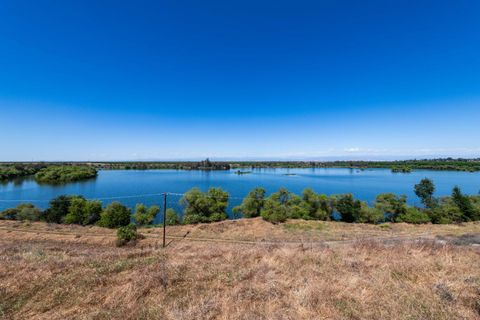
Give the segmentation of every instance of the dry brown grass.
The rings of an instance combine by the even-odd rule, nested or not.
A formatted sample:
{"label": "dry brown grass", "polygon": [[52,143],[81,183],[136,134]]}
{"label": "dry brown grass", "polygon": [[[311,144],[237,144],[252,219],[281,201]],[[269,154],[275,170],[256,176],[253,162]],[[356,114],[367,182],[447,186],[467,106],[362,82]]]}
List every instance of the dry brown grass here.
{"label": "dry brown grass", "polygon": [[[445,225],[415,225],[403,223],[386,223],[378,225],[334,222],[295,220],[290,220],[285,223],[277,225],[266,222],[260,218],[251,219],[229,220],[216,223],[192,225],[169,226],[167,230],[167,236],[171,239],[185,238],[195,240],[229,240],[243,242],[312,242],[324,241],[329,242],[373,239],[404,238],[408,239],[413,237],[426,239],[430,239],[439,236],[459,236],[467,234],[480,234],[480,222]],[[59,235],[63,234],[68,237],[81,236],[90,236],[96,239],[101,238],[105,240],[115,236],[116,231],[92,226],[86,227],[74,225],[65,225],[11,221],[0,221],[0,231],[25,231],[29,233],[36,232],[40,235],[52,234]],[[160,238],[162,234],[162,228],[144,228],[138,230],[149,238]]]}
{"label": "dry brown grass", "polygon": [[[105,229],[48,225],[39,223],[28,225],[11,222],[0,222],[0,315],[7,319],[269,319],[480,319],[480,249],[475,246],[441,245],[432,241],[411,242],[402,240],[387,244],[382,241],[362,240],[362,229],[371,237],[407,235],[446,235],[479,234],[479,224],[468,224],[461,226],[423,226],[393,225],[387,230],[374,226],[327,223],[322,228],[311,222],[293,221],[300,226],[271,225],[255,219],[242,221],[172,228],[179,235],[191,230],[186,240],[173,239],[166,249],[159,248],[158,229],[144,229],[152,232],[135,247],[115,248],[113,231]],[[257,239],[258,244],[187,241],[192,234],[192,238]],[[284,243],[272,244],[263,240],[309,240],[302,243]],[[345,238],[355,241],[332,247],[331,240]],[[315,239],[329,240],[325,242],[307,242]],[[256,233],[245,234],[247,229]]]}

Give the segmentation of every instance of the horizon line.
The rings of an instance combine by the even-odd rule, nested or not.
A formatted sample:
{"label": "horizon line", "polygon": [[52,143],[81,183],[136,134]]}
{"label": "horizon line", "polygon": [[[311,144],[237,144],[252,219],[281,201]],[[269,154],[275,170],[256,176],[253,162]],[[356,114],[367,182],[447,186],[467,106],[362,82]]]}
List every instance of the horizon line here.
{"label": "horizon line", "polygon": [[133,159],[97,160],[93,159],[85,160],[5,160],[0,160],[0,163],[69,163],[86,163],[91,162],[95,163],[122,162],[199,162],[207,159],[218,162],[301,162],[328,162],[343,161],[341,162],[356,161],[372,162],[383,161],[387,162],[404,161],[427,160],[480,160],[480,155],[476,156],[418,156],[414,157],[404,156],[388,158],[389,157],[355,157],[339,156],[307,158],[271,157],[260,157],[192,157],[188,158],[138,159]]}

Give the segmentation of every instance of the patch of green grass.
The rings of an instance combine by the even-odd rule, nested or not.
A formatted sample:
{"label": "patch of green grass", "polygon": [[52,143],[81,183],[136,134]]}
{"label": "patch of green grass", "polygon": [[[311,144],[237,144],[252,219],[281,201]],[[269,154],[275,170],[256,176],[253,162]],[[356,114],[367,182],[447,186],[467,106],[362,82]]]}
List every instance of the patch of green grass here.
{"label": "patch of green grass", "polygon": [[334,300],[334,304],[335,308],[343,314],[346,318],[353,319],[357,319],[356,313],[357,302],[352,299],[344,298],[338,298]]}
{"label": "patch of green grass", "polygon": [[290,223],[286,222],[288,223],[282,224],[283,228],[289,231],[320,231],[324,230],[328,227],[325,223],[321,222],[301,223]]}
{"label": "patch of green grass", "polygon": [[24,253],[24,258],[28,261],[43,261],[47,259],[47,255],[44,251],[40,249],[36,249],[36,250],[29,251]]}
{"label": "patch of green grass", "polygon": [[94,263],[93,266],[96,272],[101,275],[113,273],[119,273],[132,267],[135,265],[135,260],[125,259],[121,260],[119,260],[112,263],[113,262],[99,263]]}
{"label": "patch of green grass", "polygon": [[379,228],[386,230],[392,229],[392,227],[388,224],[381,224],[380,223]]}

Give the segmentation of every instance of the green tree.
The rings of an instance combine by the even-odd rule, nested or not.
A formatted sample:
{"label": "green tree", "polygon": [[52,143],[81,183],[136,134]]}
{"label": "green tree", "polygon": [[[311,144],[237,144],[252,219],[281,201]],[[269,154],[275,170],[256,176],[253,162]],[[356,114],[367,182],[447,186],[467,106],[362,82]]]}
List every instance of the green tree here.
{"label": "green tree", "polygon": [[470,196],[470,198],[477,211],[480,212],[480,195],[472,195],[474,196]]}
{"label": "green tree", "polygon": [[[264,207],[261,211],[261,216],[266,220],[272,222],[283,222],[285,218],[300,219],[314,219],[316,215],[323,215],[324,213],[319,210],[312,209],[307,202],[306,202],[300,197],[290,192],[286,188],[282,188],[277,192],[272,194],[265,202]],[[274,212],[274,210],[278,210],[278,212]],[[268,207],[266,206],[268,200]]]}
{"label": "green tree", "polygon": [[112,202],[102,211],[98,225],[102,227],[113,228],[124,226],[130,224],[131,217],[131,210],[118,202]]}
{"label": "green tree", "polygon": [[361,212],[362,206],[361,201],[354,199],[352,194],[346,194],[338,197],[336,201],[336,207],[337,211],[341,214],[341,220],[345,222],[356,222],[359,218]]}
{"label": "green tree", "polygon": [[288,218],[292,218],[296,219],[303,218],[308,218],[308,210],[305,204],[300,197],[297,196],[290,192],[285,188],[281,188],[278,192],[271,194],[265,201],[263,209],[261,211],[261,215],[264,220],[274,223],[278,223],[283,222]]}
{"label": "green tree", "polygon": [[78,224],[82,225],[86,219],[87,213],[86,205],[87,201],[82,197],[78,196],[70,199],[70,204],[68,208],[68,212],[66,216],[65,217],[64,222],[68,224]]}
{"label": "green tree", "polygon": [[49,201],[49,208],[43,212],[43,216],[44,220],[49,223],[62,223],[69,210],[70,202],[73,196],[61,195]]}
{"label": "green tree", "polygon": [[242,214],[244,218],[249,218],[256,217],[260,216],[260,214],[265,202],[265,195],[266,191],[262,188],[255,188],[254,190],[250,191],[246,197],[245,197],[240,205],[233,208],[233,211],[235,214],[240,213]]}
{"label": "green tree", "polygon": [[459,209],[462,214],[462,221],[474,221],[479,220],[480,214],[473,204],[469,197],[463,194],[458,186],[454,186],[452,193],[452,199],[453,201]]}
{"label": "green tree", "polygon": [[274,193],[269,198],[283,205],[288,205],[292,197],[294,195],[285,188],[280,188],[278,192]]}
{"label": "green tree", "polygon": [[440,199],[435,207],[430,209],[430,208],[425,211],[429,216],[432,222],[436,224],[446,224],[462,222],[463,220],[463,215],[459,207],[455,203],[451,197],[444,197]]}
{"label": "green tree", "polygon": [[435,191],[435,186],[432,180],[428,179],[429,178],[425,178],[420,181],[420,183],[415,185],[414,188],[415,194],[420,198],[422,203],[428,208],[434,208],[436,204],[435,197],[434,199],[433,195]]}
{"label": "green tree", "polygon": [[40,220],[41,212],[42,211],[33,205],[34,204],[28,203],[24,203],[26,204],[21,204],[16,207],[16,214],[15,219],[17,220],[24,221],[22,220],[36,221]]}
{"label": "green tree", "polygon": [[16,219],[16,217],[18,210],[15,208],[8,208],[4,210],[0,213],[0,220],[12,220]]}
{"label": "green tree", "polygon": [[302,198],[304,205],[308,212],[309,219],[322,220],[328,220],[332,214],[333,210],[330,199],[326,195],[320,194],[315,193],[312,189],[308,188],[302,192]]}
{"label": "green tree", "polygon": [[64,222],[68,224],[72,224],[87,225],[96,223],[99,219],[102,211],[101,201],[93,201],[87,200],[81,196],[72,196],[69,203],[70,203],[67,214],[64,219]]}
{"label": "green tree", "polygon": [[185,193],[179,203],[184,207],[184,223],[188,223],[211,222],[225,220],[227,217],[226,208],[227,210],[229,194],[219,188],[211,188],[205,193],[201,191],[196,187]]}
{"label": "green tree", "polygon": [[285,206],[287,210],[287,214],[288,218],[294,219],[298,219],[311,220],[316,218],[315,214],[322,215],[324,214],[320,211],[313,211],[306,202],[301,199],[298,195],[292,194],[289,201]]}
{"label": "green tree", "polygon": [[369,205],[365,202],[361,202],[361,208],[357,218],[355,222],[364,223],[369,223],[376,224],[384,221],[384,213],[380,210],[378,208],[367,206]]}
{"label": "green tree", "polygon": [[391,222],[395,222],[398,216],[405,213],[407,209],[406,199],[406,195],[398,196],[392,193],[384,193],[377,196],[374,204],[375,208],[379,209],[385,214],[387,214],[388,218]]}
{"label": "green tree", "polygon": [[422,224],[430,222],[431,220],[428,214],[425,212],[414,207],[408,207],[406,211],[406,212],[403,213],[399,215],[396,221],[399,222],[403,222],[417,224]]}
{"label": "green tree", "polygon": [[166,225],[177,225],[181,222],[179,217],[175,210],[171,208],[168,208],[166,211]]}
{"label": "green tree", "polygon": [[283,204],[269,197],[265,202],[263,207],[261,211],[261,217],[265,220],[272,223],[281,223],[286,221],[288,217],[288,210],[285,204]]}
{"label": "green tree", "polygon": [[146,207],[144,204],[137,204],[136,207],[135,213],[133,216],[138,225],[148,225],[152,224],[156,216],[160,210],[161,209],[157,206]]}
{"label": "green tree", "polygon": [[89,225],[97,223],[99,221],[102,210],[102,205],[100,201],[96,201],[92,200],[86,202],[86,214],[85,218],[83,222],[84,225]]}

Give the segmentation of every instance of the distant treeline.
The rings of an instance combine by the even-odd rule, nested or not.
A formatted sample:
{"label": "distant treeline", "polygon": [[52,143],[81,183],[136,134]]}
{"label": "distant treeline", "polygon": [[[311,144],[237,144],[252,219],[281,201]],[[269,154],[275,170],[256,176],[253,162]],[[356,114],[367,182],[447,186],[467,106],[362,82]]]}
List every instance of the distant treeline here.
{"label": "distant treeline", "polygon": [[[258,217],[273,223],[281,223],[289,219],[322,220],[338,220],[350,223],[371,223],[376,224],[386,222],[426,223],[447,224],[480,220],[480,195],[470,196],[463,194],[458,187],[453,188],[451,196],[439,198],[434,197],[435,185],[430,179],[424,179],[414,186],[415,193],[423,204],[421,208],[407,205],[407,197],[388,193],[379,194],[372,206],[363,201],[354,198],[352,194],[331,195],[319,194],[310,189],[305,189],[301,195],[296,195],[283,188],[267,197],[266,192],[263,188],[257,188],[249,192],[240,205],[232,209],[235,217],[251,218]],[[67,196],[63,195],[51,200],[49,208],[43,211],[31,204],[20,204],[15,208],[7,209],[0,213],[0,219],[26,220],[85,225],[94,224],[111,228],[124,227],[134,222],[138,225],[151,225],[160,210],[157,206],[147,207],[142,204],[137,204],[133,217],[130,209],[118,202],[114,202],[103,208],[99,201],[87,200],[81,196]],[[205,192],[194,188],[184,194],[180,201],[183,211],[181,216],[172,209],[167,210],[167,224],[172,225],[182,223],[186,224],[205,223],[226,220],[229,197],[228,193],[219,188],[212,188]]]}
{"label": "distant treeline", "polygon": [[442,158],[440,159],[403,160],[401,161],[328,161],[324,162],[316,161],[272,161],[250,162],[230,162],[232,168],[244,167],[257,168],[356,168],[360,169],[377,168],[388,168],[395,172],[409,172],[415,169],[435,170],[454,171],[480,171],[480,158],[472,159],[464,159]]}
{"label": "distant treeline", "polygon": [[[0,163],[0,181],[10,180],[15,178],[33,175],[43,169],[51,167],[62,167],[62,170],[55,169],[61,171],[67,171],[66,167],[75,167],[74,171],[79,167],[89,167],[98,170],[104,170],[133,169],[137,170],[158,169],[199,170],[224,170],[244,168],[248,168],[252,169],[259,168],[351,168],[355,169],[382,168],[388,168],[393,172],[408,173],[414,170],[422,169],[429,170],[458,171],[466,171],[471,172],[480,171],[480,158],[472,159],[463,159],[444,158],[440,159],[405,160],[399,161],[330,161],[326,162],[314,161],[239,161],[233,162],[211,161],[208,159],[198,162],[191,161],[171,162],[52,162]],[[59,178],[57,183],[76,181],[69,178],[65,179]],[[83,175],[77,176],[73,175],[77,179],[90,178],[91,174]]]}
{"label": "distant treeline", "polygon": [[218,162],[210,161],[208,158],[204,160],[197,162],[191,161],[169,162],[93,162],[88,164],[95,167],[98,169],[113,170],[119,169],[123,169],[130,170],[128,169],[140,170],[163,169],[190,170],[230,170],[233,166],[228,162]]}
{"label": "distant treeline", "polygon": [[175,169],[198,170],[223,170],[245,168],[350,168],[366,169],[371,168],[388,168],[395,172],[410,172],[411,170],[420,169],[454,171],[480,171],[480,158],[474,159],[458,159],[446,158],[441,159],[406,160],[402,161],[329,161],[325,162],[317,161],[244,161],[214,162],[207,159],[200,162],[124,162],[97,162],[85,163],[100,169]]}

